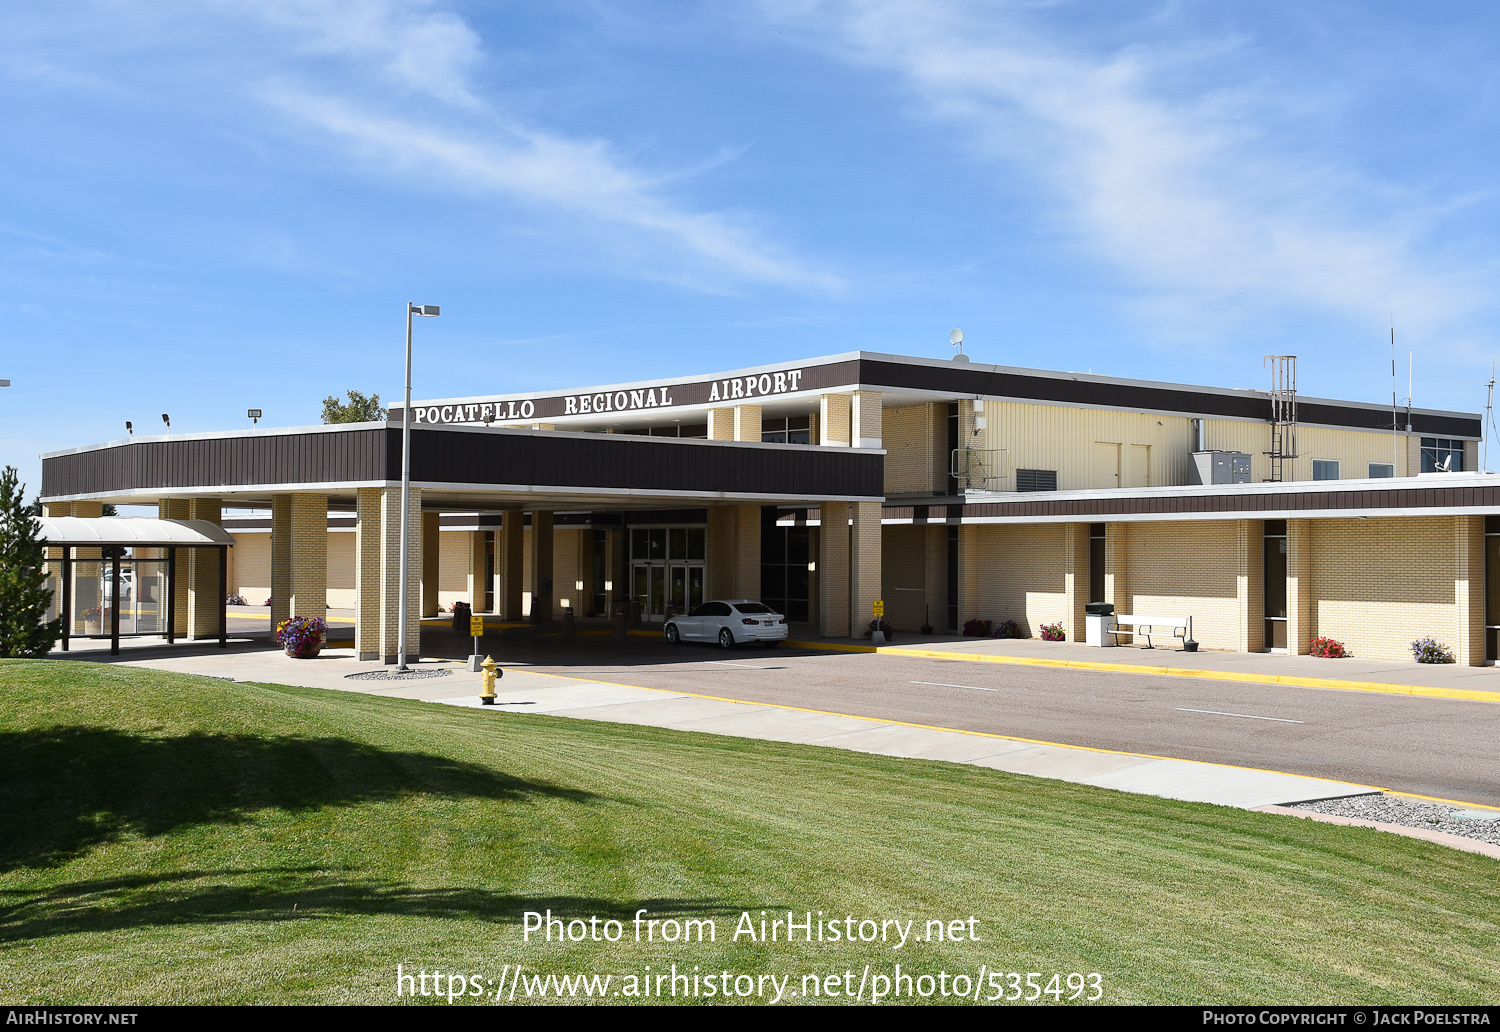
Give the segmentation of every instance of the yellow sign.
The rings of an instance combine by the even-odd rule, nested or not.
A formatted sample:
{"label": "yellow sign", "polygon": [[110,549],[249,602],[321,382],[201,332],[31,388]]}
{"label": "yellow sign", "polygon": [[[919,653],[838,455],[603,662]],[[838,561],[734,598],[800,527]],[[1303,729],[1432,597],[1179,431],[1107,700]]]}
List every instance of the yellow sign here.
{"label": "yellow sign", "polygon": [[873,604],[873,615],[878,618],[885,616],[885,606],[883,600],[876,600]]}
{"label": "yellow sign", "polygon": [[482,617],[471,615],[470,620],[470,628],[471,636],[482,636],[484,633],[484,622]]}

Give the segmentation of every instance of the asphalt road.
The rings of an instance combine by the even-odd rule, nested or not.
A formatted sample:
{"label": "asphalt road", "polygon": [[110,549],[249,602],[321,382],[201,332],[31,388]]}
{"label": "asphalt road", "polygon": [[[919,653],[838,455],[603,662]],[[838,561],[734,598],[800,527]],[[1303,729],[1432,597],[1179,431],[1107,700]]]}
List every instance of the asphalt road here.
{"label": "asphalt road", "polygon": [[[1135,674],[1069,670],[876,654],[749,648],[726,653],[712,646],[678,646],[636,637],[624,643],[582,637],[573,642],[496,635],[484,645],[500,661],[525,663],[540,670],[621,683],[1092,747],[1243,766],[1353,782],[1424,795],[1500,806],[1500,704]],[[423,654],[467,655],[469,640],[424,633]]]}

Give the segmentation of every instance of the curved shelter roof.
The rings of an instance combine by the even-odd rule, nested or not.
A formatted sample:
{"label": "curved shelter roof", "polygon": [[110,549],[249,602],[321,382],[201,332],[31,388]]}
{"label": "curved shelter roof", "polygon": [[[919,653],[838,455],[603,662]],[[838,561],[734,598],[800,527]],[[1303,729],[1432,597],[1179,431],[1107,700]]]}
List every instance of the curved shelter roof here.
{"label": "curved shelter roof", "polygon": [[113,545],[149,547],[221,547],[235,545],[235,539],[221,527],[206,520],[185,520],[127,517],[41,517],[38,539],[50,546],[90,546]]}

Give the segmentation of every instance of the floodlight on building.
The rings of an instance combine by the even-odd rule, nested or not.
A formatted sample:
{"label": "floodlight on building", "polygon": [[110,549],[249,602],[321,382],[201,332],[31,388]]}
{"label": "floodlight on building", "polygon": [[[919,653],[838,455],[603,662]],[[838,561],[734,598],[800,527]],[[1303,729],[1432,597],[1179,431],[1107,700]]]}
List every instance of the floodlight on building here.
{"label": "floodlight on building", "polygon": [[133,423],[128,420],[125,423],[125,427],[128,435],[133,436]]}
{"label": "floodlight on building", "polygon": [[407,659],[408,579],[410,543],[410,464],[412,385],[411,380],[412,356],[412,316],[435,317],[441,313],[438,305],[418,305],[408,302],[406,306],[405,373],[403,416],[401,520],[398,599],[398,671],[407,672]]}
{"label": "floodlight on building", "polygon": [[253,424],[258,425],[258,420],[263,417],[263,410],[256,408],[247,409],[247,417],[252,419]]}
{"label": "floodlight on building", "polygon": [[161,415],[162,420],[166,426],[168,431],[170,431],[170,426],[171,426],[169,414],[163,412]]}

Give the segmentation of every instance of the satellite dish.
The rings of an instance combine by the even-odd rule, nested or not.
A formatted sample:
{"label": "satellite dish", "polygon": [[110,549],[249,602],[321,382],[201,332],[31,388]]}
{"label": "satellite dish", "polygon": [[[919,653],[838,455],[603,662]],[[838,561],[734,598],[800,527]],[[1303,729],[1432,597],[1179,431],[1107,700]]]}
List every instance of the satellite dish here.
{"label": "satellite dish", "polygon": [[950,335],[950,340],[952,345],[959,350],[953,357],[954,362],[969,362],[968,356],[964,354],[962,349],[963,343],[963,330],[955,328]]}

